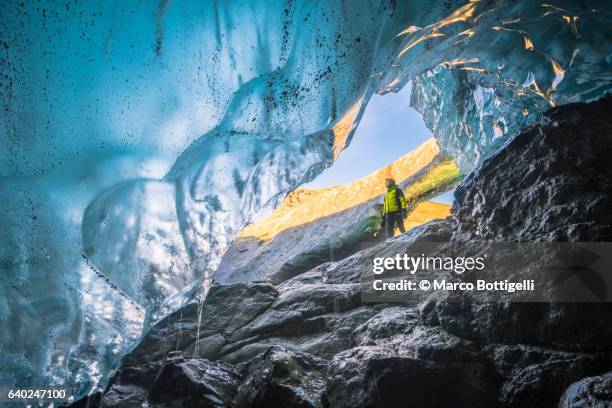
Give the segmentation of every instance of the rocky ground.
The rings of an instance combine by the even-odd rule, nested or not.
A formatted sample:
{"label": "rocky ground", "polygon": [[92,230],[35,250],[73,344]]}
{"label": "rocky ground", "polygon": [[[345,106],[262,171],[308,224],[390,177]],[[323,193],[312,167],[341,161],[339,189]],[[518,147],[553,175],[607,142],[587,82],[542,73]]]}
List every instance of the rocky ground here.
{"label": "rocky ground", "polygon": [[125,358],[104,391],[77,401],[73,406],[133,406],[238,407],[557,407],[607,407],[612,405],[612,332],[610,303],[538,303],[482,302],[461,294],[441,296],[416,295],[404,303],[365,303],[361,296],[361,282],[374,257],[405,253],[423,242],[439,242],[448,245],[487,245],[473,240],[522,241],[609,241],[612,234],[612,165],[612,124],[609,120],[612,96],[594,103],[567,105],[552,109],[538,123],[524,130],[510,143],[460,184],[450,219],[434,221],[335,262],[326,262],[282,282],[250,282],[213,285],[205,301],[185,306],[154,326]]}

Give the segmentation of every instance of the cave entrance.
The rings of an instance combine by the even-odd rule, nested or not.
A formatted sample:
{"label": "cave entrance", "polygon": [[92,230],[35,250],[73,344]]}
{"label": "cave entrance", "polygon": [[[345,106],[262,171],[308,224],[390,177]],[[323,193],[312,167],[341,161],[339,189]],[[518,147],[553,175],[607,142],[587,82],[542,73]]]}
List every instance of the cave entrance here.
{"label": "cave entrance", "polygon": [[[460,180],[461,175],[454,160],[441,154],[438,146],[419,113],[410,107],[410,84],[397,93],[382,95],[374,95],[366,107],[351,143],[332,165],[311,182],[303,185],[290,192],[273,212],[247,225],[236,237],[234,247],[239,247],[238,252],[232,251],[224,259],[240,260],[242,252],[252,258],[253,251],[282,244],[284,249],[278,252],[278,265],[284,264],[287,255],[304,256],[299,251],[309,246],[330,254],[317,253],[316,259],[336,259],[355,251],[360,246],[373,244],[379,237],[383,197],[385,190],[385,178],[393,177],[404,192],[410,212],[404,223],[407,231],[435,219],[443,219],[449,216],[453,199],[452,190]],[[303,243],[288,250],[285,243],[299,241]],[[312,242],[304,243],[303,236],[310,236]]]}
{"label": "cave entrance", "polygon": [[246,276],[251,280],[267,280],[281,282],[308,271],[326,262],[335,262],[371,246],[379,244],[386,237],[381,225],[382,206],[386,177],[394,177],[404,192],[410,211],[404,222],[407,231],[436,219],[446,219],[450,214],[452,196],[448,192],[459,182],[461,175],[454,160],[443,155],[419,113],[410,107],[410,87],[406,86],[398,94],[374,95],[367,106],[350,145],[338,158],[334,164],[309,183],[302,185],[289,193],[272,213],[247,225],[237,236],[221,261],[216,279],[229,283],[238,281]]}
{"label": "cave entrance", "polygon": [[[407,83],[399,92],[382,95],[374,94],[370,100],[367,106],[350,145],[346,148],[332,166],[327,169],[311,182],[301,186],[302,189],[318,189],[347,184],[371,174],[397,161],[409,152],[413,152],[432,137],[432,133],[426,126],[421,114],[410,106],[411,83]],[[448,205],[452,205],[454,198],[454,188],[441,193],[429,200]]]}

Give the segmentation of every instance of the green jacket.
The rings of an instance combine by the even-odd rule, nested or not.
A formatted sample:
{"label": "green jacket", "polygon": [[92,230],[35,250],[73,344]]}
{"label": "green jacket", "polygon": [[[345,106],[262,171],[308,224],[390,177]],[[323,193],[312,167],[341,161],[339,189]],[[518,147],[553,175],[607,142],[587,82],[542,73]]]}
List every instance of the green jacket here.
{"label": "green jacket", "polygon": [[397,185],[393,185],[388,188],[384,199],[383,216],[389,213],[407,209],[406,200],[403,192]]}

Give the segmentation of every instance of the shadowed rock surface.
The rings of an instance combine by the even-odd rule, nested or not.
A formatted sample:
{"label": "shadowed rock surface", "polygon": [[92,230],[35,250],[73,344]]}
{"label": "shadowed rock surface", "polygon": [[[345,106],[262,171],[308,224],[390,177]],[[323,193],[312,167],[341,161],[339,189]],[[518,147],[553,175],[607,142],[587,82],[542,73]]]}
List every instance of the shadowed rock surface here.
{"label": "shadowed rock surface", "polygon": [[272,346],[261,356],[252,360],[246,368],[243,381],[238,390],[235,400],[236,405],[242,407],[294,407],[313,408],[318,406],[322,394],[325,388],[326,380],[325,375],[328,365],[328,361],[303,353],[296,352],[277,346]]}
{"label": "shadowed rock surface", "polygon": [[[611,303],[537,303],[485,302],[462,293],[419,295],[404,303],[363,303],[360,280],[371,267],[373,258],[410,252],[424,242],[446,242],[450,245],[486,247],[487,242],[464,241],[475,236],[490,239],[600,241],[609,240],[612,222],[608,211],[612,180],[608,159],[612,148],[612,125],[607,116],[612,109],[612,96],[594,103],[569,105],[550,110],[539,123],[524,130],[496,156],[487,161],[459,187],[451,219],[434,221],[336,262],[327,262],[277,285],[264,282],[213,285],[204,303],[187,305],[155,325],[136,348],[126,355],[100,400],[102,405],[111,405],[122,398],[127,402],[138,400],[170,407],[162,378],[181,378],[190,383],[181,387],[188,395],[174,395],[178,399],[204,398],[200,379],[186,372],[188,366],[211,372],[205,380],[212,383],[227,375],[226,391],[239,383],[228,406],[363,407],[435,407],[464,406],[475,407],[576,406],[607,405],[612,391],[608,373],[612,367]],[[175,351],[195,357],[182,357],[177,365]],[[523,271],[507,270],[508,278]],[[218,391],[217,396],[229,396],[232,392]]]}
{"label": "shadowed rock surface", "polygon": [[527,241],[612,241],[612,167],[609,160],[612,156],[611,125],[608,117],[610,110],[610,95],[597,103],[590,103],[588,109],[579,104],[564,105],[545,113],[539,122],[525,129],[502,150],[469,176],[456,191],[456,204],[453,210],[453,218],[457,226],[456,239],[510,240]]}
{"label": "shadowed rock surface", "polygon": [[226,365],[219,363],[213,363],[203,359],[193,358],[186,358],[180,352],[169,355],[153,383],[149,397],[152,402],[178,405],[186,407],[204,407],[209,408],[225,407],[230,405],[239,382],[240,376]]}

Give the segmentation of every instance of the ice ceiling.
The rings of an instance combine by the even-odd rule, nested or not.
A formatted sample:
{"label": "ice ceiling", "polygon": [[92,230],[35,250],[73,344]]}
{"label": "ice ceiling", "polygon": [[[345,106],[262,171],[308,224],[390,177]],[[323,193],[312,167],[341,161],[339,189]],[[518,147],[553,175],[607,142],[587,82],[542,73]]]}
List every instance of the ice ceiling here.
{"label": "ice ceiling", "polygon": [[544,4],[532,1],[348,1],[162,1],[156,2],[4,2],[0,12],[1,116],[0,143],[0,385],[69,385],[77,395],[103,380],[121,356],[149,324],[194,295],[202,295],[213,270],[236,232],[255,214],[275,206],[285,193],[329,166],[346,145],[372,92],[394,92],[412,80],[411,104],[421,113],[444,150],[455,157],[464,172],[469,172],[519,130],[554,105],[595,99],[611,89],[610,8],[608,1],[561,1]]}

